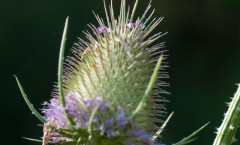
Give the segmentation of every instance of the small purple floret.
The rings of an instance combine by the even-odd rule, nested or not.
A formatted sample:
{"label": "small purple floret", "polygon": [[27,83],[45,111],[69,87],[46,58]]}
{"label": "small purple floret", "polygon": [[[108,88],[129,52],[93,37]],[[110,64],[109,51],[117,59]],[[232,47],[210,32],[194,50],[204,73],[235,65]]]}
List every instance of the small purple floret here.
{"label": "small purple floret", "polygon": [[131,137],[136,138],[141,137],[145,135],[145,132],[143,131],[135,130],[137,131],[132,131],[130,134]]}
{"label": "small purple floret", "polygon": [[146,135],[141,136],[141,140],[144,142],[149,144],[152,145],[154,144],[152,140],[151,141],[152,136],[150,135],[144,134]]}
{"label": "small purple floret", "polygon": [[106,27],[99,27],[97,28],[100,33],[102,33],[106,32]]}
{"label": "small purple floret", "polygon": [[89,120],[87,119],[89,119],[86,111],[85,110],[81,110],[81,113],[80,113],[83,118],[87,121]]}
{"label": "small purple floret", "polygon": [[120,114],[125,113],[125,109],[121,107],[118,107],[118,113]]}
{"label": "small purple floret", "polygon": [[121,121],[119,121],[117,125],[118,128],[120,129],[124,129],[126,127],[126,123]]}
{"label": "small purple floret", "polygon": [[102,123],[101,123],[98,128],[101,132],[100,135],[102,136],[104,134],[105,130],[104,124]]}
{"label": "small purple floret", "polygon": [[96,123],[100,120],[99,119],[98,116],[95,116],[93,122]]}
{"label": "small purple floret", "polygon": [[101,95],[99,98],[98,96],[95,100],[95,104],[97,105],[99,105],[103,104],[103,97]]}
{"label": "small purple floret", "polygon": [[108,129],[106,133],[108,137],[109,138],[114,135],[114,131],[112,129]]}
{"label": "small purple floret", "polygon": [[93,100],[89,98],[84,99],[83,102],[87,105],[85,106],[89,109],[93,109]]}
{"label": "small purple floret", "polygon": [[78,120],[76,124],[76,128],[80,128],[84,126],[84,125],[83,121],[79,120]]}
{"label": "small purple floret", "polygon": [[99,106],[99,112],[101,113],[105,113],[108,108],[110,107],[110,103],[106,103],[106,104],[103,105],[103,104]]}
{"label": "small purple floret", "polygon": [[139,21],[137,21],[133,23],[128,23],[127,26],[132,29],[137,27],[139,23]]}
{"label": "small purple floret", "polygon": [[105,122],[106,126],[108,127],[112,125],[114,121],[114,119],[112,117],[111,119],[107,119]]}

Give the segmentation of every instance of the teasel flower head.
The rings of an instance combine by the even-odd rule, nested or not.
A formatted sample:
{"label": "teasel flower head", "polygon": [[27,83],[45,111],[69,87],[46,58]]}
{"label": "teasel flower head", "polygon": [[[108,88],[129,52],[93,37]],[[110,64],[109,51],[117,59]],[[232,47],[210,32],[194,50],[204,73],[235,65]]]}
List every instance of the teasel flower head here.
{"label": "teasel flower head", "polygon": [[161,80],[169,76],[165,71],[166,64],[162,49],[164,43],[153,45],[154,42],[164,35],[162,32],[150,36],[151,32],[156,28],[163,18],[156,19],[152,19],[154,9],[150,14],[151,1],[141,17],[135,20],[135,13],[139,0],[136,0],[135,5],[130,13],[130,7],[126,8],[126,1],[122,0],[119,17],[115,18],[112,1],[108,9],[104,1],[104,5],[106,16],[106,23],[97,15],[94,13],[99,25],[88,24],[91,32],[85,31],[87,41],[80,39],[75,44],[72,50],[73,56],[68,57],[63,61],[64,47],[66,39],[68,20],[66,21],[60,53],[58,77],[59,75],[58,85],[53,92],[53,97],[49,102],[45,102],[42,110],[44,117],[38,117],[44,121],[44,129],[43,144],[51,143],[60,144],[106,145],[135,145],[156,144],[153,140],[153,136],[163,122],[161,117],[165,114],[164,102],[167,101],[159,95],[166,92],[161,87],[169,85]]}

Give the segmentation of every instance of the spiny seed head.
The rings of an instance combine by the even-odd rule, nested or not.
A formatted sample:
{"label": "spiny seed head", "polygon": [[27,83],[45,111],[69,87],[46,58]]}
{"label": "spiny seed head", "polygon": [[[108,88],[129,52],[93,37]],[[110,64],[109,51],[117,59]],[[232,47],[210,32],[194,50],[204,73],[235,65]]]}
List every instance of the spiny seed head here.
{"label": "spiny seed head", "polygon": [[[82,144],[98,144],[96,145],[107,144],[127,144],[131,145],[138,144],[153,144],[152,138],[153,132],[160,128],[156,125],[162,120],[157,117],[163,115],[165,109],[162,104],[165,100],[159,93],[167,93],[159,87],[168,85],[158,78],[144,108],[133,121],[131,116],[138,106],[147,87],[160,53],[164,43],[152,46],[150,45],[163,35],[162,32],[149,37],[149,35],[157,25],[161,22],[162,18],[150,20],[153,13],[147,14],[151,6],[149,4],[142,17],[133,21],[135,11],[138,1],[136,1],[132,14],[130,14],[130,9],[126,10],[126,5],[125,0],[122,0],[119,18],[115,18],[112,5],[110,7],[110,13],[107,12],[105,3],[104,3],[107,21],[106,24],[96,13],[95,16],[99,24],[95,26],[91,24],[89,26],[92,32],[85,31],[87,41],[80,39],[72,50],[74,55],[65,60],[63,80],[64,96],[65,106],[63,107],[59,98],[58,88],[54,91],[53,96],[49,103],[45,103],[45,107],[43,111],[46,121],[45,126],[53,130],[50,136],[49,140],[55,143]],[[169,77],[164,71],[164,65],[161,66],[158,77],[163,78]],[[73,122],[69,122],[68,115]],[[66,116],[65,109],[68,114]]]}

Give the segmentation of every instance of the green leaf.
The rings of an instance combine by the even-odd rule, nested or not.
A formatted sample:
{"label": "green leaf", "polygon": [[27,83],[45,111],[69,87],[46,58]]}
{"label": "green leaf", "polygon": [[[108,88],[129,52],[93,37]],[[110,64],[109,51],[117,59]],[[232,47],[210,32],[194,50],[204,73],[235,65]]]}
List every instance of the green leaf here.
{"label": "green leaf", "polygon": [[70,124],[73,125],[74,125],[74,123],[71,117],[70,117],[68,112],[65,107],[66,103],[65,102],[63,88],[63,70],[64,54],[65,48],[67,37],[67,33],[69,17],[67,17],[66,20],[64,29],[61,42],[59,58],[58,71],[58,86],[60,98],[61,103],[65,113],[67,117]]}
{"label": "green leaf", "polygon": [[196,131],[192,133],[192,134],[178,142],[179,143],[172,144],[175,145],[185,145],[193,141],[195,139],[191,138],[193,137],[203,129],[209,124],[209,122],[207,123]]}
{"label": "green leaf", "polygon": [[133,111],[132,119],[130,120],[134,120],[139,113],[139,111],[140,113],[142,109],[146,103],[147,100],[150,95],[151,92],[155,82],[157,78],[158,74],[161,64],[163,57],[163,56],[162,54],[159,58],[154,70],[154,71],[152,75],[149,83],[147,89],[146,89],[141,101],[134,112]]}
{"label": "green leaf", "polygon": [[28,98],[24,91],[24,90],[19,81],[16,75],[14,75],[15,78],[17,82],[18,86],[25,101],[28,106],[34,115],[43,123],[45,122],[44,118],[39,114],[41,113],[38,113],[38,112],[31,103]]}

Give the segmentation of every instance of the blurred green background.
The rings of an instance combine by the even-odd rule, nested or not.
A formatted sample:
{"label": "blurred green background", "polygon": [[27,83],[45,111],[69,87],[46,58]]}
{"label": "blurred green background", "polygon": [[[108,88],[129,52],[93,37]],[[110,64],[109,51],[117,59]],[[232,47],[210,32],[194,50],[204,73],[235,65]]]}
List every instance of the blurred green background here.
{"label": "blurred green background", "polygon": [[[168,144],[176,142],[194,131],[207,122],[211,121],[208,127],[199,133],[197,140],[190,145],[212,145],[215,135],[216,127],[219,127],[223,118],[223,113],[227,111],[225,102],[229,102],[237,88],[236,83],[240,83],[240,0],[234,0],[153,0],[152,5],[156,10],[155,17],[164,16],[164,20],[156,30],[169,33],[161,38],[158,42],[166,41],[169,56],[168,61],[171,67],[167,69],[171,77],[167,81],[172,85],[166,89],[172,94],[164,96],[171,102],[166,104],[169,113],[174,110],[176,112],[165,129],[162,138],[163,142]],[[102,0],[12,0],[1,0],[0,3],[0,64],[1,81],[0,85],[1,93],[1,144],[8,145],[37,145],[41,144],[24,140],[20,137],[25,137],[38,138],[42,136],[42,127],[37,126],[40,122],[32,115],[21,96],[13,75],[17,75],[30,99],[36,108],[41,108],[44,101],[49,100],[54,83],[57,79],[57,63],[61,36],[66,16],[70,16],[70,20],[66,54],[70,53],[69,50],[77,40],[77,37],[84,37],[82,31],[88,28],[86,25],[90,23],[98,25],[92,13],[92,9],[102,17],[105,17],[103,9],[103,4]],[[140,0],[137,15],[141,15],[149,0]],[[114,0],[115,12],[119,11],[120,0]],[[128,5],[133,6],[134,0],[127,0]],[[236,139],[240,139],[240,132],[238,132]],[[105,1],[109,4],[109,0]]]}

